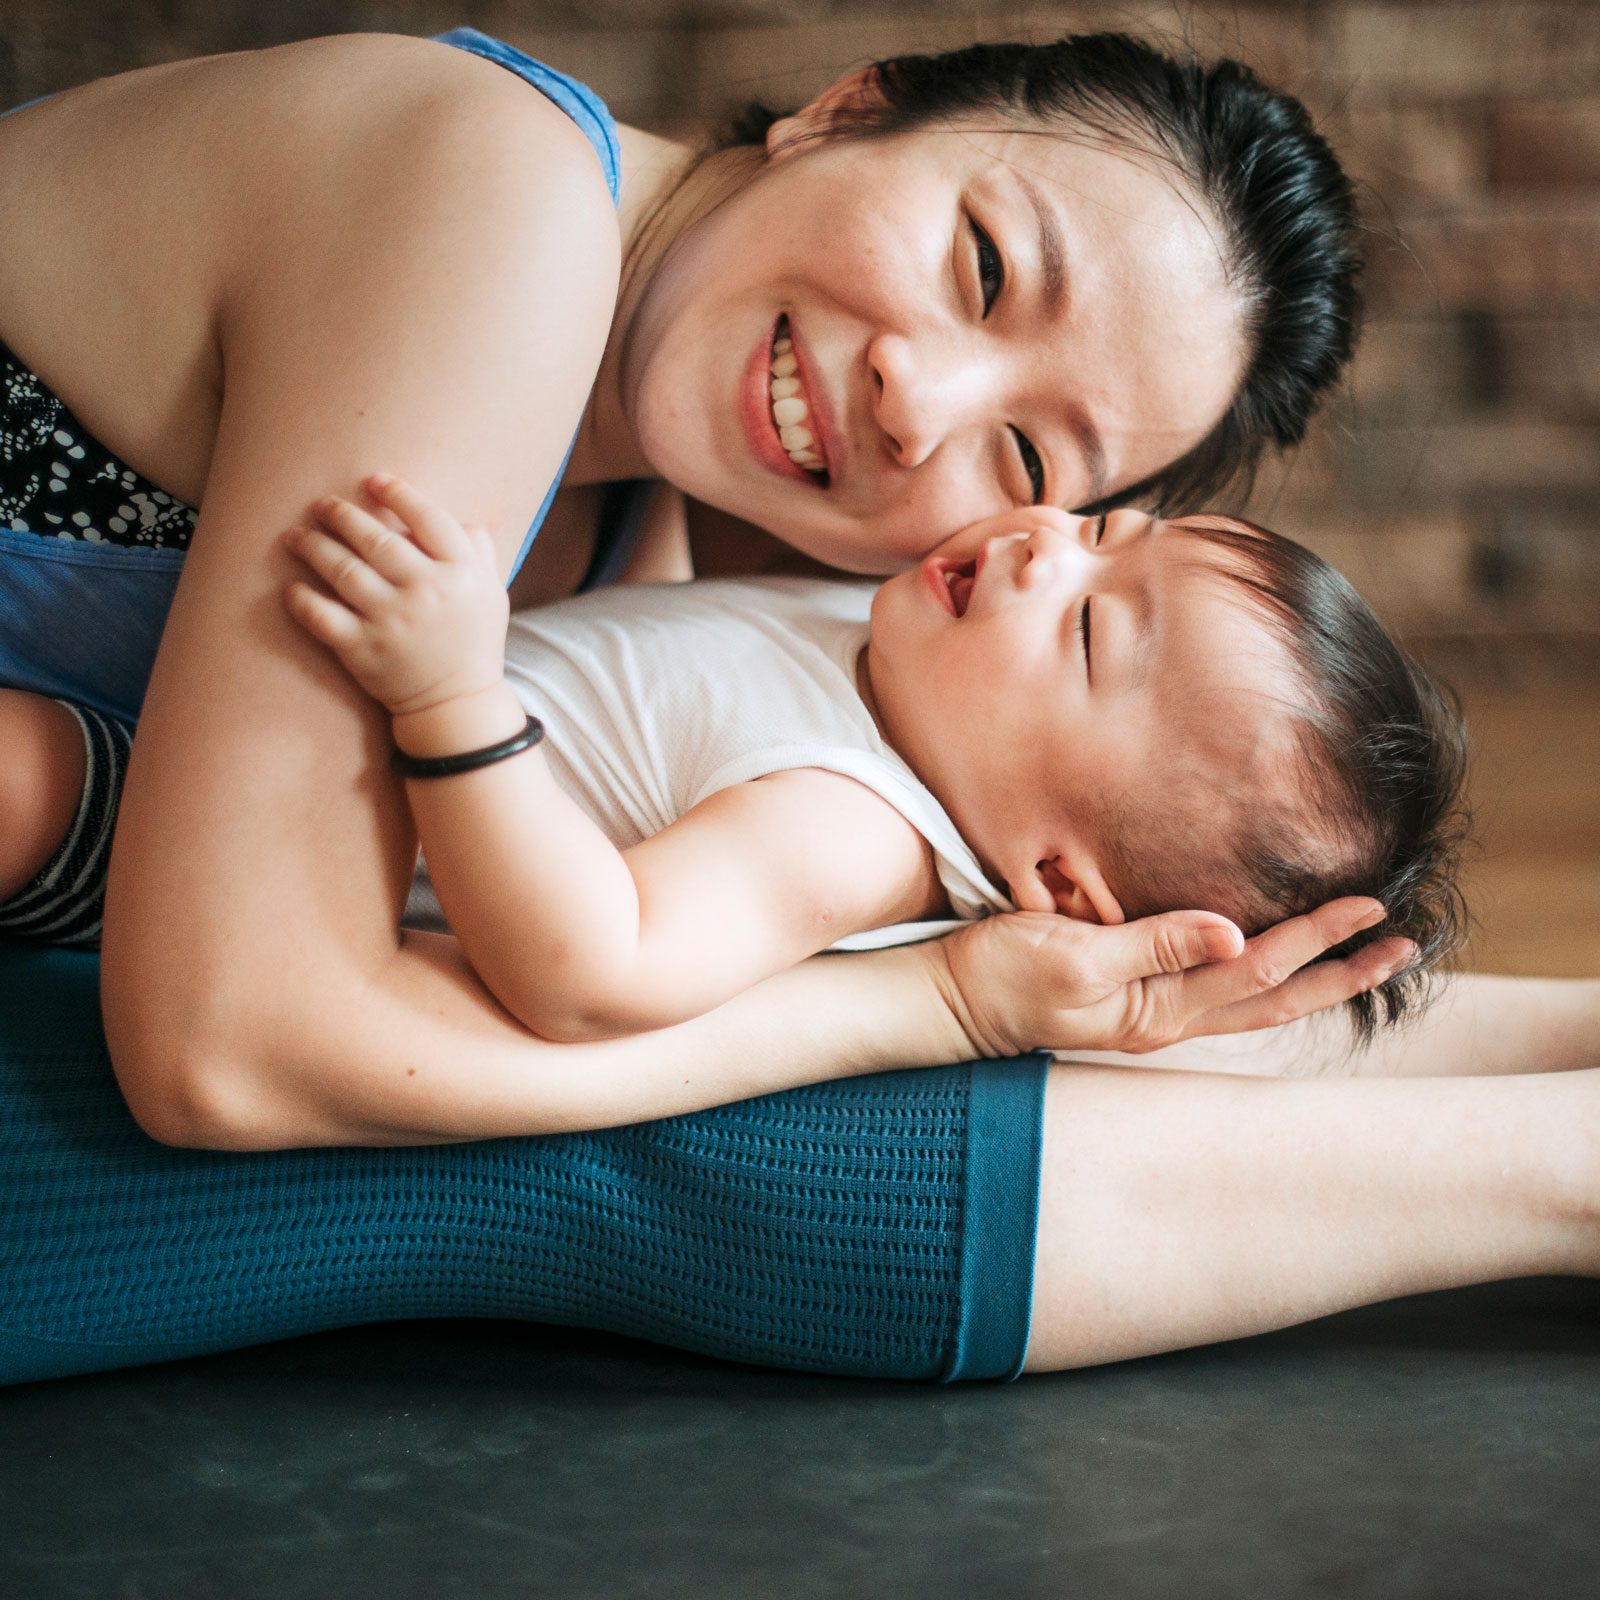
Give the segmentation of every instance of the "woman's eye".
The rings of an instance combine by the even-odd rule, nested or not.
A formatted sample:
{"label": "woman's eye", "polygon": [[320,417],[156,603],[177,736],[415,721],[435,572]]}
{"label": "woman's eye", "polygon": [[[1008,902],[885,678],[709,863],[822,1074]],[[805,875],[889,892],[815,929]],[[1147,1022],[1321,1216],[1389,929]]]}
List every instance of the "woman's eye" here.
{"label": "woman's eye", "polygon": [[1017,442],[1018,449],[1031,486],[1033,504],[1039,504],[1045,499],[1045,474],[1041,458],[1027,437],[1014,427],[1011,430]]}
{"label": "woman's eye", "polygon": [[1004,284],[1004,268],[998,251],[989,236],[973,220],[970,224],[976,247],[977,271],[983,298],[983,314],[987,315]]}

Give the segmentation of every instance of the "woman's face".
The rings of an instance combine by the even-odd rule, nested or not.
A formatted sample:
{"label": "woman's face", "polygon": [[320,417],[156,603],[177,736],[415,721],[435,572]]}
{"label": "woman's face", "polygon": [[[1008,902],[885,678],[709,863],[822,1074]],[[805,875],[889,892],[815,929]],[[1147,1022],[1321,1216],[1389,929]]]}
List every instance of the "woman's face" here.
{"label": "woman's face", "polygon": [[[798,140],[816,106],[773,131],[774,154],[754,181],[685,231],[666,256],[639,305],[622,366],[623,401],[643,451],[658,472],[696,498],[765,527],[811,556],[850,571],[899,571],[966,525],[1027,504],[1078,507],[1156,472],[1203,439],[1227,408],[1243,369],[1240,322],[1210,218],[1170,168],[1125,149],[997,127],[993,120],[882,138]],[[773,346],[781,334],[791,340],[780,396],[801,402],[811,445],[785,449],[772,413]]]}

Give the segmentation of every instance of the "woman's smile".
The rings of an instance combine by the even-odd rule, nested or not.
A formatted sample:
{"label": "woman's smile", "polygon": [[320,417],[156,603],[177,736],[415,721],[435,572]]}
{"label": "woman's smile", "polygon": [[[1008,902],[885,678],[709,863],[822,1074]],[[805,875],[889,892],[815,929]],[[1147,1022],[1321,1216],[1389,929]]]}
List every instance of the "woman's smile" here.
{"label": "woman's smile", "polygon": [[786,313],[780,313],[774,326],[752,354],[742,377],[740,413],[744,429],[759,460],[784,477],[798,478],[824,490],[839,483],[845,454],[814,360]]}
{"label": "woman's smile", "polygon": [[[762,464],[777,474],[818,487],[825,486],[825,476],[804,463],[813,454],[809,451],[799,460],[784,442],[772,395],[774,363],[783,359],[775,352],[777,343],[793,344],[780,336],[787,320],[781,315],[770,330],[757,343],[746,363],[740,388],[739,411],[742,429],[753,452]],[[788,352],[786,365],[795,359]]]}
{"label": "woman's smile", "polygon": [[781,315],[772,349],[770,392],[773,418],[786,452],[797,464],[818,477],[826,488],[839,479],[843,455],[813,360],[798,332],[794,330],[788,314]]}

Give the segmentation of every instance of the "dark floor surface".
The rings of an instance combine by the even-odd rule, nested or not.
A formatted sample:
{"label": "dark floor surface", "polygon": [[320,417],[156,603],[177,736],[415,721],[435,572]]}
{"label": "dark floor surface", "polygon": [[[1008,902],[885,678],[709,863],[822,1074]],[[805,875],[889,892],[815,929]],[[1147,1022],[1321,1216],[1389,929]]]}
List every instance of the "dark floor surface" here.
{"label": "dark floor surface", "polygon": [[1232,1345],[1000,1386],[939,1387],[820,1379],[729,1367],[624,1341],[506,1323],[394,1324],[178,1364],[0,1391],[0,1594],[7,1600],[363,1600],[367,1597],[760,1600],[918,1596],[1285,1600],[1289,1597],[1584,1597],[1600,1595],[1600,1285],[1548,1278],[1415,1298]]}

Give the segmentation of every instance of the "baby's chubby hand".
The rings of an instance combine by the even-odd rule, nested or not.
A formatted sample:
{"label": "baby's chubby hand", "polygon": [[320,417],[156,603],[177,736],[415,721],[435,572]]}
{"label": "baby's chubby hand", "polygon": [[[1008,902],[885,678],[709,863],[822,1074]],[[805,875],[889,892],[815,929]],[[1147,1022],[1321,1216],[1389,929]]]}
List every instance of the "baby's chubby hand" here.
{"label": "baby's chubby hand", "polygon": [[411,485],[385,474],[374,474],[362,485],[377,506],[392,513],[408,531],[396,532],[377,517],[336,496],[320,500],[311,508],[318,526],[290,528],[282,538],[291,552],[325,583],[331,595],[300,579],[287,585],[284,602],[291,616],[309,635],[331,649],[358,684],[396,716],[417,712],[481,691],[501,680],[509,606],[488,531],[465,527]]}

